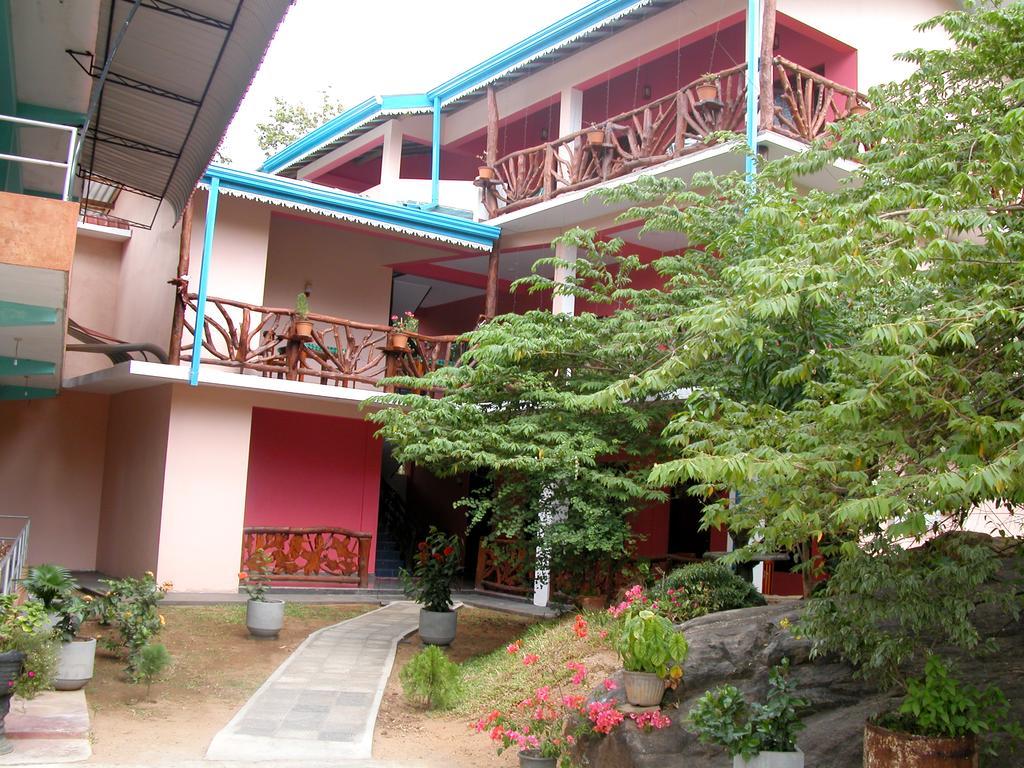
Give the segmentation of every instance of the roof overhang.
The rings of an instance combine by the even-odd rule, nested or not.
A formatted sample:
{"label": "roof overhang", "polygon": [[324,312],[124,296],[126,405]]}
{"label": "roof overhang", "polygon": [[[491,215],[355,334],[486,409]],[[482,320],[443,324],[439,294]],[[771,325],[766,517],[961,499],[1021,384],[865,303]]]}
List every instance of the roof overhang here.
{"label": "roof overhang", "polygon": [[342,220],[368,227],[475,250],[489,251],[500,235],[499,228],[470,220],[418,208],[386,203],[316,184],[252,171],[244,171],[221,166],[210,166],[200,183],[208,189],[215,177],[221,193]]}

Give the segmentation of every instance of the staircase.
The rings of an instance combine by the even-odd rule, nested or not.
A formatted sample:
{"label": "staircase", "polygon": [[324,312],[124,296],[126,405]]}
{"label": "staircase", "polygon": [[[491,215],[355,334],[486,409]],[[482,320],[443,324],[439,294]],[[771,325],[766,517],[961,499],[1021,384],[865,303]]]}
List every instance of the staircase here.
{"label": "staircase", "polygon": [[399,571],[403,564],[397,542],[390,538],[379,538],[377,544],[375,574],[377,580],[383,579],[398,579]]}

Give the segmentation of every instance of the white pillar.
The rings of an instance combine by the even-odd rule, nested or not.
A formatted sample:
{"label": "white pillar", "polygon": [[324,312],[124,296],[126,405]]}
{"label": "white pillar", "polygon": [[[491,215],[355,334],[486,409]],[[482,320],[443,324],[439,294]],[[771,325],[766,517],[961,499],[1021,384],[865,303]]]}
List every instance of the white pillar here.
{"label": "white pillar", "polygon": [[[568,263],[567,266],[556,267],[554,277],[555,283],[562,284],[575,275],[575,264],[578,250],[576,246],[557,244],[555,254],[557,258]],[[575,297],[571,295],[563,295],[556,292],[552,299],[552,314],[574,315],[575,305]]]}
{"label": "white pillar", "polygon": [[578,89],[569,87],[562,90],[560,96],[559,131],[558,135],[562,136],[582,130],[583,97],[583,92]]}
{"label": "white pillar", "polygon": [[380,183],[384,185],[396,182],[400,179],[403,133],[397,120],[392,120],[384,125],[384,139],[382,151],[381,176]]}

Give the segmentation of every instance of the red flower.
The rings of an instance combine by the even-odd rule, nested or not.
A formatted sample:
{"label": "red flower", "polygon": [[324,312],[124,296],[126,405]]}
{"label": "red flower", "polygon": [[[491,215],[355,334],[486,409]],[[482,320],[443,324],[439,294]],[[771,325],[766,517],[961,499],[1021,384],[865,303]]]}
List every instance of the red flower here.
{"label": "red flower", "polygon": [[444,548],[443,553],[444,556],[447,557],[451,556],[454,551],[453,547],[449,546],[448,546]]}
{"label": "red flower", "polygon": [[581,639],[586,638],[588,631],[588,626],[587,622],[582,615],[577,615],[573,627],[573,629],[577,637]]}
{"label": "red flower", "polygon": [[539,656],[535,654],[526,654],[523,658],[523,664],[526,666],[531,666],[539,660]]}
{"label": "red flower", "polygon": [[513,655],[518,653],[521,647],[521,640],[517,640],[506,647],[506,650],[508,653]]}

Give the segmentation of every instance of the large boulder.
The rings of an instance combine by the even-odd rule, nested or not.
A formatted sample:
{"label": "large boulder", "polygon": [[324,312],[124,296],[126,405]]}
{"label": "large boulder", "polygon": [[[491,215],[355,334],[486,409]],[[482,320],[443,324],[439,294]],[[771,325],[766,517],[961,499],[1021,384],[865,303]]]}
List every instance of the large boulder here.
{"label": "large boulder", "polygon": [[[805,717],[806,728],[797,740],[805,754],[807,767],[856,768],[862,767],[862,734],[866,718],[897,703],[896,696],[876,690],[854,676],[850,665],[834,660],[809,658],[810,642],[795,638],[785,625],[798,621],[802,603],[786,602],[707,615],[681,625],[691,648],[685,666],[684,685],[667,695],[662,706],[674,723],[663,730],[644,735],[628,721],[607,736],[587,740],[586,755],[594,768],[728,768],[733,764],[724,750],[700,743],[684,721],[692,705],[708,689],[727,682],[735,685],[750,698],[765,696],[770,668],[789,656],[799,695],[811,702],[811,714]],[[951,653],[961,678],[977,687],[996,683],[1013,704],[1017,719],[1024,720],[1024,621],[1012,621],[1001,615],[979,612],[975,620],[983,634],[992,640],[992,653]],[[623,703],[620,678],[618,689],[599,697]],[[999,764],[1024,766],[1024,756],[1017,755],[1018,762],[1003,762]]]}

